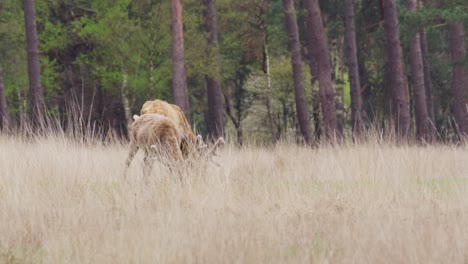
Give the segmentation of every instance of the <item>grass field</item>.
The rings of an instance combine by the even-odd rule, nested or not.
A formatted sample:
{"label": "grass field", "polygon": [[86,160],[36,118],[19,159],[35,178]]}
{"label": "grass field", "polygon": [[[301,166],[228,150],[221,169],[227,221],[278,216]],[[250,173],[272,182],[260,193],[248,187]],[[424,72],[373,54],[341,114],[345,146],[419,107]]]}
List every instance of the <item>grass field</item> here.
{"label": "grass field", "polygon": [[128,146],[119,144],[85,145],[54,137],[31,141],[2,137],[0,143],[0,263],[468,263],[468,151],[466,147],[442,146],[398,146],[382,143],[348,144],[311,149],[285,144],[267,148],[247,147],[240,150],[227,145],[217,161],[222,166],[209,165],[206,169],[196,168],[183,174],[182,183],[162,167],[156,165],[150,178],[145,180],[141,172],[142,154],[137,156],[125,180],[122,174]]}

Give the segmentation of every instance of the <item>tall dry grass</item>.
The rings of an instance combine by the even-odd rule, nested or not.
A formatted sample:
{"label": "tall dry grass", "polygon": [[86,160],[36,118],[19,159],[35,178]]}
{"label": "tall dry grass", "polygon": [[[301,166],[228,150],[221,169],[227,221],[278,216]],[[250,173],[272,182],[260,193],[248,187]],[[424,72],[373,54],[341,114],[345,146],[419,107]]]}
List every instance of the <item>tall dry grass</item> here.
{"label": "tall dry grass", "polygon": [[468,155],[466,147],[432,146],[396,146],[384,143],[347,144],[310,149],[286,144],[268,148],[248,147],[241,150],[227,146],[217,161],[222,167],[211,165],[205,169],[195,168],[185,174],[181,183],[163,167],[155,165],[151,179],[143,179],[140,163],[142,155],[137,156],[125,181],[122,174],[128,146],[120,144],[91,144],[77,143],[59,135],[34,140],[8,137],[0,137],[0,263],[466,263],[468,259]]}

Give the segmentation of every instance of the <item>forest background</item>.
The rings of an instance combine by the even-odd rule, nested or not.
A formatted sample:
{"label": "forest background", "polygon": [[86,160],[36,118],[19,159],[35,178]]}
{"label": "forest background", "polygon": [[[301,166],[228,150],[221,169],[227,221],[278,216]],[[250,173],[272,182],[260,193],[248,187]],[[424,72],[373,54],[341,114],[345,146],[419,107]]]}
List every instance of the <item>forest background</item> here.
{"label": "forest background", "polygon": [[[467,108],[468,74],[464,28],[468,21],[468,3],[464,0],[395,1],[391,0],[322,1],[254,0],[183,1],[183,15],[178,17],[173,6],[181,1],[143,0],[51,0],[23,1],[3,0],[0,4],[0,110],[2,129],[7,130],[37,121],[33,97],[39,86],[42,99],[35,101],[44,106],[39,115],[55,120],[65,129],[86,131],[84,127],[105,134],[111,133],[125,137],[133,113],[137,113],[146,100],[163,99],[181,105],[194,127],[204,135],[225,134],[235,142],[275,142],[285,140],[312,142],[342,136],[358,136],[368,128],[403,139],[418,139],[422,141],[458,141],[468,133],[468,112]],[[40,67],[39,84],[30,81],[28,73],[28,53],[35,54],[29,47],[24,13],[28,5],[32,5],[37,27],[37,42]],[[174,40],[174,27],[183,22],[183,75],[175,73]],[[187,104],[180,103],[174,95],[183,90],[187,91]]]}

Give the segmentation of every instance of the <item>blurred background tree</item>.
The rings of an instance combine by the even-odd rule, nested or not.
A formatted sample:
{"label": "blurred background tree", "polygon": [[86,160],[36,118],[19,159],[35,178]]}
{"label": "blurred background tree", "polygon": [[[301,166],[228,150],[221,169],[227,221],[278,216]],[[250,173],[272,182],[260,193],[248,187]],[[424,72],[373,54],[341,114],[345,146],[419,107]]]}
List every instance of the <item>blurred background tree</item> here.
{"label": "blurred background tree", "polygon": [[[144,101],[159,98],[174,103],[172,65],[171,2],[162,0],[35,0],[35,5],[44,107],[47,115],[61,121],[62,128],[71,130],[91,128],[104,134],[111,132],[125,137],[132,114],[137,113]],[[295,101],[293,79],[283,5],[282,0],[220,0],[209,2],[186,0],[182,2],[186,78],[191,122],[198,131],[206,135],[211,121],[207,87],[210,78],[216,81],[222,96],[223,134],[239,144],[247,142],[270,143],[280,140],[303,141]],[[336,129],[346,137],[350,136],[357,121],[353,114],[352,91],[361,98],[360,126],[379,130],[389,135],[395,133],[396,122],[400,122],[391,99],[396,86],[391,80],[390,60],[385,36],[384,21],[389,13],[387,0],[322,1],[314,0],[307,1],[319,7],[320,16],[310,24],[305,0],[295,0],[294,4],[299,36],[302,72],[309,125],[314,141],[327,140],[322,134],[329,130],[329,116],[336,116]],[[465,1],[417,0],[415,9],[408,9],[408,1],[396,0],[395,4],[402,54],[402,79],[408,88],[409,117],[406,131],[402,136],[406,139],[416,138],[419,127],[416,119],[423,102],[416,97],[424,84],[425,104],[431,136],[417,137],[425,141],[447,141],[458,140],[468,133],[468,119],[466,95],[468,87],[465,28],[468,22],[468,5]],[[31,110],[23,4],[17,1],[5,0],[0,3],[0,114],[2,127],[18,127],[28,121],[27,113]],[[356,49],[356,61],[352,64],[347,63],[347,49],[350,22],[345,22],[345,4],[353,6]],[[320,75],[323,71],[322,79],[330,77],[333,99],[331,114],[323,112],[324,101],[320,94]],[[412,41],[417,33],[424,72],[417,79],[411,65],[413,51],[416,47]],[[206,25],[207,9],[212,4],[217,16],[217,47],[210,40],[211,34]],[[322,51],[310,34],[317,31],[320,20],[322,24],[327,51]],[[358,65],[351,76],[350,65]],[[357,72],[359,82],[352,81]]]}

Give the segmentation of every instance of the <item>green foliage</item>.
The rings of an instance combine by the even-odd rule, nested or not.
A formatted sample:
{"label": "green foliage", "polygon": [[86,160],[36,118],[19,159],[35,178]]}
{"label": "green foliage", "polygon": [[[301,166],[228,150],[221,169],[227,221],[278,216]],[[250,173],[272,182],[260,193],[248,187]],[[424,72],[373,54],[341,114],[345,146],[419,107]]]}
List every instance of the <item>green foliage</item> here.
{"label": "green foliage", "polygon": [[60,67],[57,61],[55,60],[51,60],[47,57],[42,57],[40,61],[41,65],[41,80],[44,92],[47,94],[54,94],[59,93],[61,89],[60,88],[57,83],[57,80],[59,76],[59,67]]}
{"label": "green foliage", "polygon": [[57,51],[63,49],[67,44],[67,34],[63,25],[59,24],[54,24],[49,21],[44,21],[44,28],[40,35],[39,34],[40,40],[39,38],[40,44],[40,49],[46,51]]}
{"label": "green foliage", "polygon": [[[41,79],[49,112],[55,114],[66,109],[66,105],[81,95],[88,106],[89,115],[94,122],[122,123],[122,85],[124,73],[128,76],[127,95],[134,113],[138,112],[144,101],[157,98],[172,101],[171,28],[170,0],[36,0],[36,9],[42,72]],[[268,50],[272,76],[271,108],[276,134],[285,137],[293,137],[297,131],[292,75],[290,66],[282,0],[216,0],[218,19],[219,45],[216,50],[208,50],[204,21],[204,5],[198,0],[183,0],[183,11],[186,69],[192,118],[199,131],[205,131],[204,114],[206,110],[206,75],[219,79],[224,93],[227,86],[232,87],[233,115],[240,119],[249,135],[268,141],[274,136],[270,130],[265,104],[268,95],[264,65],[264,49]],[[405,55],[411,38],[421,27],[426,28],[436,111],[436,124],[441,132],[453,129],[451,122],[452,98],[450,88],[453,62],[449,55],[448,24],[460,21],[468,22],[468,6],[465,0],[442,1],[438,0],[426,0],[423,9],[411,13],[407,11],[405,0],[397,2],[402,44]],[[385,39],[383,33],[379,1],[355,0],[357,39],[365,109],[370,122],[381,123],[388,119],[390,111],[388,83],[386,79]],[[0,4],[0,66],[3,70],[10,111],[17,121],[28,106],[28,81],[22,1],[2,0]],[[350,104],[349,82],[344,63],[344,2],[340,0],[320,0],[320,4],[328,38],[333,70],[334,86],[342,113],[348,113]],[[304,1],[295,1],[304,55],[307,55]],[[312,111],[312,93],[317,91],[317,87],[312,87],[308,64],[304,57],[304,73],[309,111]],[[215,52],[219,52],[219,71],[211,58]],[[460,58],[460,62],[466,63],[467,58]]]}
{"label": "green foliage", "polygon": [[[289,55],[284,55],[276,58],[272,58],[271,65],[271,94],[270,98],[271,104],[271,113],[274,129],[275,137],[280,138],[290,138],[295,136],[297,123],[294,93],[294,85],[292,77],[292,69]],[[246,84],[247,90],[253,95],[254,99],[253,105],[250,109],[251,114],[246,120],[244,126],[247,131],[256,134],[256,140],[268,142],[272,140],[272,132],[268,122],[266,103],[266,99],[268,95],[267,84],[267,77],[263,72],[255,71],[248,80]],[[303,64],[304,87],[306,92],[306,98],[309,108],[309,115],[312,116],[312,110],[313,102],[312,98],[313,90],[319,87],[312,87],[310,81],[311,77],[307,65]]]}
{"label": "green foliage", "polygon": [[28,99],[27,94],[28,79],[27,78],[27,66],[25,45],[24,20],[22,13],[22,2],[13,0],[3,0],[0,4],[0,69],[2,70],[8,103],[9,111],[14,117],[18,116]]}

